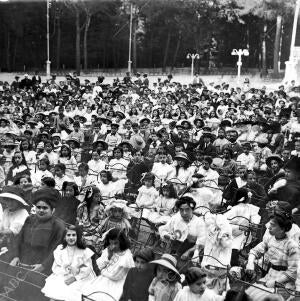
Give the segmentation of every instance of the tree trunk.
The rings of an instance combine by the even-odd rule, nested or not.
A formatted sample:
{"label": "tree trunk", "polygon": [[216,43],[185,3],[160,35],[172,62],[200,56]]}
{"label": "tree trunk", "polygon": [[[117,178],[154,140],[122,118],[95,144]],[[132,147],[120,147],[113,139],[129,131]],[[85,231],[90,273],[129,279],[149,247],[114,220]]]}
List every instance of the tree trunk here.
{"label": "tree trunk", "polygon": [[181,33],[179,33],[179,34],[175,50],[173,59],[171,69],[173,70],[175,66],[177,58],[178,52],[180,47],[181,41]]}
{"label": "tree trunk", "polygon": [[8,72],[12,71],[11,70],[10,57],[10,32],[11,31],[7,30],[7,37],[6,52],[6,67]]}
{"label": "tree trunk", "polygon": [[76,8],[76,72],[79,76],[80,74],[80,60],[81,56],[80,51],[80,15],[79,10],[80,9]]}
{"label": "tree trunk", "polygon": [[166,68],[168,57],[169,48],[171,36],[171,30],[168,31],[168,32],[166,44],[164,56],[163,61],[163,72],[167,71],[166,70]]}
{"label": "tree trunk", "polygon": [[133,65],[133,73],[136,73],[137,65],[137,38],[136,33],[137,25],[137,21],[135,18],[133,21],[133,26],[132,30],[133,38],[132,57],[133,57],[132,61]]}
{"label": "tree trunk", "polygon": [[14,71],[16,68],[16,61],[18,45],[18,37],[16,36],[15,40],[14,49],[12,61],[12,67]]}
{"label": "tree trunk", "polygon": [[262,50],[261,48],[262,54],[262,76],[266,76],[267,74],[267,64],[266,45],[266,41],[267,25],[265,21],[264,20],[263,29],[262,46]]}
{"label": "tree trunk", "polygon": [[276,26],[276,34],[274,44],[274,49],[273,66],[274,76],[278,77],[279,69],[279,63],[278,65],[279,60],[280,42],[281,33],[282,25],[282,16],[278,15],[277,17]]}
{"label": "tree trunk", "polygon": [[88,60],[87,43],[87,38],[90,24],[91,20],[91,14],[89,13],[87,13],[86,17],[86,21],[84,29],[84,42],[83,40],[84,46],[83,44],[84,50],[84,70],[87,70],[88,68]]}
{"label": "tree trunk", "polygon": [[60,65],[61,49],[61,22],[60,15],[58,15],[57,20],[57,35],[56,52],[56,69],[58,70],[60,69]]}

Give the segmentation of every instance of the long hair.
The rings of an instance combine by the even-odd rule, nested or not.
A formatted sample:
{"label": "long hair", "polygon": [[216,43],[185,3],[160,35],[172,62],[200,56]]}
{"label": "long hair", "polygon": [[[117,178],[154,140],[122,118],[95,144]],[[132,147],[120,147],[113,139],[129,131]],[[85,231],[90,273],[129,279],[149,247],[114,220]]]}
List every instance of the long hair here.
{"label": "long hair", "polygon": [[126,235],[124,229],[112,228],[108,233],[105,238],[104,244],[104,248],[107,248],[109,245],[109,241],[112,240],[118,240],[120,245],[120,250],[123,251],[124,251],[130,248],[130,242]]}
{"label": "long hair", "polygon": [[71,151],[70,147],[66,145],[62,145],[61,148],[59,155],[60,157],[64,157],[62,155],[62,149],[65,148],[68,150],[68,155],[67,156],[69,160],[71,157]]}
{"label": "long hair", "polygon": [[172,183],[168,183],[166,184],[161,186],[160,189],[160,195],[163,195],[163,189],[167,189],[169,192],[169,198],[177,198],[177,196],[176,191],[173,184]]}
{"label": "long hair", "polygon": [[63,249],[67,247],[67,243],[65,238],[68,230],[71,230],[76,232],[77,237],[76,246],[80,249],[85,249],[86,247],[86,246],[84,242],[82,231],[82,228],[79,226],[69,225],[71,226],[67,226],[64,232],[62,244],[63,245]]}
{"label": "long hair", "polygon": [[16,165],[15,156],[17,153],[21,154],[22,160],[20,164],[21,165],[26,165],[24,166],[28,167],[25,157],[23,153],[24,152],[18,151],[16,151],[13,156],[12,159],[13,168],[14,167],[18,166]]}

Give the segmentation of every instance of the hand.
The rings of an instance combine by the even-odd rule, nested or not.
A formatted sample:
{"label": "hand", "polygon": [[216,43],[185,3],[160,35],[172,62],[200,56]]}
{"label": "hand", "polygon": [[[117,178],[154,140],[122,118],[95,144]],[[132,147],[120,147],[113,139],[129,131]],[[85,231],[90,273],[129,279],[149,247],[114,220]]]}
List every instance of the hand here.
{"label": "hand", "polygon": [[273,288],[275,287],[275,280],[270,280],[266,282],[265,285],[266,287]]}
{"label": "hand", "polygon": [[76,278],[74,277],[73,277],[66,279],[65,282],[66,285],[69,285],[76,281]]}
{"label": "hand", "polygon": [[33,271],[37,272],[41,272],[45,269],[44,268],[42,264],[36,264],[31,266],[33,266],[32,272]]}
{"label": "hand", "polygon": [[11,266],[16,266],[20,263],[20,259],[17,257],[15,257],[10,263]]}
{"label": "hand", "polygon": [[188,260],[190,256],[190,252],[188,251],[186,251],[186,252],[182,254],[181,259],[184,260]]}

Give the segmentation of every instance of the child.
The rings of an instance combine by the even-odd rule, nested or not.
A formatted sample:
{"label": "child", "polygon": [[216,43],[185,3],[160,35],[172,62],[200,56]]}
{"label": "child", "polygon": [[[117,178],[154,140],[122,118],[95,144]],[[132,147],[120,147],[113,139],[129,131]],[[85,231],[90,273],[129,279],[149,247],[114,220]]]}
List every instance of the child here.
{"label": "child", "polygon": [[114,182],[113,181],[112,175],[110,171],[104,170],[100,172],[100,181],[98,185],[99,190],[103,200],[103,202],[105,205],[109,204],[110,201],[112,197],[114,197],[117,193],[121,193],[124,191],[124,187],[117,187],[116,183]]}
{"label": "child", "polygon": [[244,187],[237,189],[234,201],[234,206],[228,211],[224,214],[229,221],[232,225],[232,233],[233,237],[231,266],[239,266],[238,257],[238,251],[244,248],[245,243],[251,243],[251,237],[247,239],[246,232],[250,231],[249,224],[259,224],[261,217],[259,213],[260,208],[251,204],[250,205],[251,199],[252,194],[247,188]]}
{"label": "child", "polygon": [[67,141],[66,141],[69,146],[71,150],[71,154],[75,159],[78,164],[81,162],[81,157],[82,149],[80,147],[80,142],[79,138],[75,137],[69,137]]}
{"label": "child", "polygon": [[78,187],[75,183],[71,182],[64,182],[62,186],[62,196],[61,200],[57,204],[54,214],[55,216],[64,221],[64,223],[74,225],[76,222],[77,213],[77,209],[80,203],[77,197],[79,193],[78,188]]}
{"label": "child", "polygon": [[160,186],[162,182],[166,181],[174,177],[175,175],[175,168],[171,165],[167,163],[167,155],[165,152],[161,152],[159,156],[159,162],[155,162],[153,165],[152,172],[156,177],[155,182],[155,187],[159,187]]}
{"label": "child", "polygon": [[177,294],[174,300],[175,301],[214,301],[216,300],[216,296],[214,292],[206,288],[206,275],[200,268],[196,267],[192,267],[187,270],[185,277],[186,283],[187,281],[188,286],[183,287]]}
{"label": "child", "polygon": [[49,140],[48,140],[44,142],[44,146],[45,152],[44,151],[41,155],[40,153],[39,159],[41,159],[47,157],[49,161],[50,166],[52,167],[56,164],[58,163],[58,155],[57,153],[53,151],[54,147],[53,143]]}
{"label": "child", "polygon": [[147,173],[142,180],[144,185],[139,188],[138,191],[139,192],[136,201],[136,205],[139,207],[145,208],[143,211],[143,217],[147,219],[150,213],[149,207],[150,208],[154,207],[156,198],[159,196],[158,191],[155,189],[154,184],[155,176],[151,173]]}
{"label": "child", "polygon": [[128,220],[128,208],[126,205],[126,200],[117,199],[116,200],[112,200],[110,204],[105,208],[105,211],[108,217],[101,223],[101,232],[103,233],[113,228],[116,228],[123,229],[126,234],[128,234],[129,230],[130,230],[131,226]]}
{"label": "child", "polygon": [[96,181],[95,177],[90,176],[88,175],[89,171],[89,167],[87,163],[81,163],[78,168],[78,172],[79,176],[78,177],[74,177],[74,181],[78,187],[80,192],[79,197],[78,197],[81,202],[84,198],[84,197],[86,190],[88,187],[96,185],[97,181]]}
{"label": "child", "polygon": [[88,160],[89,171],[89,175],[93,177],[97,178],[98,174],[103,170],[104,170],[107,164],[106,161],[102,160],[100,156],[101,153],[100,150],[93,150],[92,153],[92,158],[89,162]]}
{"label": "child", "polygon": [[176,258],[171,255],[167,254],[163,254],[161,259],[149,262],[156,265],[155,273],[156,275],[149,287],[149,296],[148,301],[172,301],[175,297],[178,292],[181,288],[180,279],[180,275],[176,268],[177,262]]}
{"label": "child", "polygon": [[133,258],[135,262],[135,267],[131,268],[128,273],[123,287],[123,293],[120,301],[148,301],[148,289],[154,277],[154,272],[153,268],[149,264],[150,261],[154,260],[154,254],[152,250],[148,248],[144,248],[138,251],[137,251]]}
{"label": "child", "polygon": [[148,219],[152,222],[156,224],[166,224],[170,219],[173,214],[172,213],[173,210],[175,206],[176,200],[176,193],[173,185],[165,183],[161,188],[159,197],[155,200],[155,206],[156,204],[155,212],[151,212],[149,215]]}
{"label": "child", "polygon": [[30,170],[28,169],[26,161],[24,156],[20,151],[16,151],[13,156],[12,159],[12,165],[9,169],[6,179],[6,184],[8,185],[12,185],[15,178],[23,174],[31,175],[30,174]]}
{"label": "child", "polygon": [[[93,294],[92,299],[100,301],[115,300],[119,300],[122,294],[123,287],[128,271],[134,267],[134,263],[131,251],[130,250],[130,243],[124,232],[120,229],[111,229],[107,234],[105,238],[104,247],[101,257],[96,261],[101,274],[86,287],[83,293],[85,295]],[[101,290],[101,294],[94,293]],[[104,295],[108,293],[108,297]]]}
{"label": "child", "polygon": [[109,167],[112,173],[113,178],[118,179],[122,179],[126,178],[126,172],[129,161],[123,158],[123,149],[119,147],[115,147],[113,151],[113,157],[109,162]]}
{"label": "child", "polygon": [[62,163],[57,163],[54,168],[54,172],[55,188],[60,191],[62,190],[62,186],[65,181],[71,181],[71,179],[65,174],[66,168],[66,166]]}
{"label": "child", "polygon": [[46,279],[46,283],[42,291],[46,297],[57,300],[80,300],[81,294],[81,289],[88,283],[96,277],[93,271],[91,256],[92,257],[94,253],[83,244],[82,237],[79,227],[69,226],[65,232],[63,243],[57,247],[53,253],[54,257],[54,262],[52,268],[52,274]]}
{"label": "child", "polygon": [[100,242],[100,232],[101,228],[99,224],[104,218],[104,205],[101,201],[101,197],[99,189],[94,186],[89,188],[86,192],[85,197],[82,203],[78,206],[77,213],[77,223],[83,227],[84,234],[84,238],[87,244],[97,250]]}
{"label": "child", "polygon": [[41,186],[41,179],[44,177],[53,177],[53,174],[49,171],[50,163],[47,157],[45,157],[39,160],[39,168],[36,172],[32,172],[32,183],[35,188],[40,188]]}
{"label": "child", "polygon": [[61,146],[60,154],[58,160],[59,163],[63,163],[65,165],[66,169],[65,173],[69,178],[73,179],[75,175],[75,171],[77,171],[77,162],[75,158],[71,154],[71,150],[69,146],[65,144]]}

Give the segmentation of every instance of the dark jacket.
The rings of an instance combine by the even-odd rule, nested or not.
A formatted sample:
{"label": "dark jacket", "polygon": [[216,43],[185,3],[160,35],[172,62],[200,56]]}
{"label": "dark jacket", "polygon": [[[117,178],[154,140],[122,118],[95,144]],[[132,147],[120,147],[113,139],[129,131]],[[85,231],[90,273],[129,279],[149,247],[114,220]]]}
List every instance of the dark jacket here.
{"label": "dark jacket", "polygon": [[33,215],[27,218],[20,232],[17,240],[15,252],[14,257],[19,257],[21,263],[30,265],[37,264],[42,264],[44,268],[43,273],[50,274],[52,265],[54,260],[53,253],[55,249],[62,241],[65,228],[64,224],[53,216],[49,219],[45,221],[41,221],[37,216]]}
{"label": "dark jacket", "polygon": [[76,223],[77,211],[77,209],[80,203],[78,199],[77,198],[73,196],[74,197],[62,197],[60,201],[57,204],[57,206],[55,210],[54,215],[62,220],[66,223],[73,225]]}

